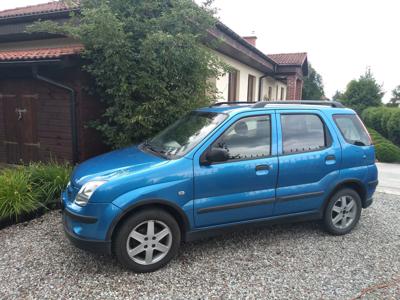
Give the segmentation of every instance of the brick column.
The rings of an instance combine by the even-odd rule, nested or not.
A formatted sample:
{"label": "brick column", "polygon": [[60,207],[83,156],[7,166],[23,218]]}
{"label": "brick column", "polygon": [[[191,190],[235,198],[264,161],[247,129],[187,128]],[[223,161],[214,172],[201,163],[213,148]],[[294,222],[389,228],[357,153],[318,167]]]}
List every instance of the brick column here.
{"label": "brick column", "polygon": [[302,100],[302,98],[303,80],[296,75],[288,75],[287,78],[287,95],[286,100]]}
{"label": "brick column", "polygon": [[290,75],[288,76],[287,77],[287,91],[286,100],[296,100],[297,96],[297,79],[298,79],[296,75]]}
{"label": "brick column", "polygon": [[303,80],[298,78],[296,84],[296,100],[302,100],[302,94],[303,84]]}

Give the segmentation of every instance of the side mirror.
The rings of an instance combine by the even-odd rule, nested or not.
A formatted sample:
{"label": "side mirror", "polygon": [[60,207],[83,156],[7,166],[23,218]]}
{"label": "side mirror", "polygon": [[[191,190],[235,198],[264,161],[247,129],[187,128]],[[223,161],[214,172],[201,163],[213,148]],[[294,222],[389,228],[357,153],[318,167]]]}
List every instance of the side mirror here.
{"label": "side mirror", "polygon": [[227,150],[222,148],[215,148],[208,150],[203,156],[201,160],[201,164],[204,165],[209,165],[213,163],[215,163],[224,162],[229,160],[229,154]]}

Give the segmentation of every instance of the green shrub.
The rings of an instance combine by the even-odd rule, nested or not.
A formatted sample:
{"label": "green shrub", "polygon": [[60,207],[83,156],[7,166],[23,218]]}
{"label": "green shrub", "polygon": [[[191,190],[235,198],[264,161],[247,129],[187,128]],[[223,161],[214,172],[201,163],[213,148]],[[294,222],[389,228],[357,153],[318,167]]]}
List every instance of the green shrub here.
{"label": "green shrub", "polygon": [[23,167],[20,168],[3,170],[0,174],[0,218],[13,218],[18,219],[23,214],[32,212],[42,206],[38,198],[38,191],[33,186],[29,174]]}
{"label": "green shrub", "polygon": [[383,162],[391,163],[396,162],[400,162],[400,147],[397,146],[385,138],[376,131],[372,129],[368,128],[369,132],[374,143],[376,151],[376,156],[378,160],[378,161]]}
{"label": "green shrub", "polygon": [[66,164],[51,163],[47,164],[41,163],[33,163],[28,166],[6,169],[0,171],[0,219],[11,218],[17,219],[23,215],[34,212],[40,208],[49,209],[55,208],[61,191],[65,188],[68,182],[72,167]]}
{"label": "green shrub", "polygon": [[50,205],[58,198],[62,191],[66,186],[69,180],[70,175],[72,170],[70,165],[66,164],[59,164],[54,162],[49,164],[37,163],[31,163],[27,168],[28,173],[29,171],[31,181],[34,187],[39,193],[39,198],[42,203],[46,205]]}
{"label": "green shrub", "polygon": [[400,146],[400,108],[378,107],[380,108],[369,108],[363,111],[362,116],[364,121],[367,126],[374,129],[392,142],[398,146]]}
{"label": "green shrub", "polygon": [[400,146],[400,109],[398,108],[392,108],[393,111],[387,123],[388,139],[392,141],[396,145]]}

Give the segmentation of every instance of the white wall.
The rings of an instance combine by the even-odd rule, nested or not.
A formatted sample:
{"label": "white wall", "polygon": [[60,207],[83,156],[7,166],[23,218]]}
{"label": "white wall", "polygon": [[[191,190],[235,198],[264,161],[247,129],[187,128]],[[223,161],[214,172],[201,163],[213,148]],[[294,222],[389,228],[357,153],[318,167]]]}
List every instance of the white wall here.
{"label": "white wall", "polygon": [[[280,99],[286,100],[287,92],[287,85],[280,81],[276,80],[271,77],[267,77],[263,80],[262,89],[262,99],[260,100],[282,100]],[[270,99],[268,98],[269,94],[268,96],[269,87],[273,88],[272,89],[272,93]],[[281,88],[285,89],[284,90],[283,92],[283,96],[281,99]]]}
{"label": "white wall", "polygon": [[[263,73],[253,68],[227,56],[221,53],[214,51],[215,54],[224,62],[230,66],[238,71],[239,80],[238,81],[238,101],[247,101],[248,89],[248,78],[250,74],[256,78],[255,89],[255,93],[253,101],[258,101],[259,87],[259,78],[265,75]],[[266,98],[268,91],[268,87],[272,87],[273,91],[271,100],[279,100],[281,96],[281,87],[285,88],[284,89],[284,98],[286,101],[286,86],[285,84],[270,77],[265,77],[262,82],[262,95],[261,100],[264,100]],[[229,77],[227,73],[221,77],[216,80],[216,86],[220,94],[219,93],[218,101],[223,102],[228,100]],[[278,86],[278,98],[276,98],[276,89]]]}

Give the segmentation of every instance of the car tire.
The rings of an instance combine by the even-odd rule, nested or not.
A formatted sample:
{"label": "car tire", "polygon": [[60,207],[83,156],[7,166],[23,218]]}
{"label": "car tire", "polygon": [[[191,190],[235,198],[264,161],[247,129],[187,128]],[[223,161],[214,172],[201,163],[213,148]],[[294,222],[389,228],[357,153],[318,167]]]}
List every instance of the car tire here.
{"label": "car tire", "polygon": [[345,188],[335,193],[330,199],[325,210],[324,215],[323,223],[326,231],[334,235],[344,235],[352,231],[359,221],[361,215],[362,205],[360,197],[358,193],[354,189]]}
{"label": "car tire", "polygon": [[181,232],[177,221],[168,213],[160,209],[146,209],[133,215],[123,222],[118,231],[113,242],[113,248],[115,256],[121,265],[138,273],[145,273],[155,271],[163,267],[167,264],[177,255],[181,241]]}

